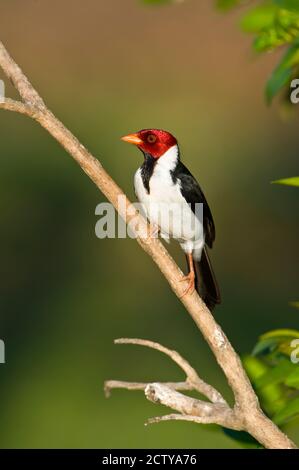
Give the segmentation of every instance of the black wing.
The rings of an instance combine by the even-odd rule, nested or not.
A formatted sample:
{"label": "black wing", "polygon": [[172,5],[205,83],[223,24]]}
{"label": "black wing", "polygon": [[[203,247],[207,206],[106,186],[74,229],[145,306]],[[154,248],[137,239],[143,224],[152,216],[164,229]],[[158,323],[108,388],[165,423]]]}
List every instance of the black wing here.
{"label": "black wing", "polygon": [[178,164],[172,174],[174,181],[178,179],[181,183],[181,192],[183,196],[186,200],[191,206],[193,212],[195,213],[195,203],[203,203],[203,227],[205,235],[205,240],[207,245],[211,248],[215,239],[215,226],[210,208],[204,195],[197,181],[185,166],[184,164],[179,161]]}

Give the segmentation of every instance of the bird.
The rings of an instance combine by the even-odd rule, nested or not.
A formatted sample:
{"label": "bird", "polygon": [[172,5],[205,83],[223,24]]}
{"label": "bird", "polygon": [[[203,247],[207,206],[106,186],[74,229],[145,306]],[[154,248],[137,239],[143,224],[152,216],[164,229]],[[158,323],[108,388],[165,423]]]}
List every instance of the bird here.
{"label": "bird", "polygon": [[[195,178],[181,161],[180,149],[176,138],[169,132],[159,129],[144,129],[137,132],[123,136],[122,140],[138,147],[143,154],[144,160],[134,175],[134,186],[136,197],[142,205],[146,216],[150,224],[152,236],[160,232],[161,237],[167,240],[172,238],[178,241],[186,256],[189,272],[180,280],[189,282],[182,296],[189,295],[196,290],[209,309],[213,310],[215,306],[221,302],[220,290],[216,279],[208,253],[208,248],[212,248],[215,238],[215,226],[211,211],[203,192]],[[198,210],[199,206],[203,211]]]}

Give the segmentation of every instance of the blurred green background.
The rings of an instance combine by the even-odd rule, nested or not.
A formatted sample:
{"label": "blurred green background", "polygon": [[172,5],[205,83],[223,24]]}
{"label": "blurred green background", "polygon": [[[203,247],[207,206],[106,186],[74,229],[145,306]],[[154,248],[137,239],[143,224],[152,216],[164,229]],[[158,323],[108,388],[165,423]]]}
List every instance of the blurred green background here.
{"label": "blurred green background", "polygon": [[[180,5],[149,7],[136,0],[9,0],[1,0],[1,39],[55,113],[99,159],[130,197],[134,198],[132,183],[133,173],[142,160],[139,152],[119,141],[120,135],[146,127],[162,127],[178,136],[185,163],[200,180],[214,214],[218,235],[212,257],[223,295],[223,303],[216,311],[216,317],[239,353],[249,352],[262,332],[279,327],[298,327],[298,312],[288,306],[288,301],[298,299],[298,193],[296,188],[270,186],[270,180],[298,174],[298,118],[286,121],[277,107],[266,108],[262,95],[265,80],[277,61],[276,54],[255,58],[250,49],[251,38],[243,35],[236,26],[239,11],[223,16],[214,9],[213,2],[191,0]],[[202,337],[158,270],[133,240],[98,240],[94,233],[96,205],[105,199],[81,170],[47,133],[28,118],[0,111],[1,142],[0,203],[1,213],[1,312],[0,335],[6,346],[6,364],[0,366],[0,447],[29,447],[149,447],[232,448],[238,445],[214,427],[175,422],[143,427],[147,417],[167,413],[167,409],[148,403],[141,392],[115,391],[109,400],[104,398],[102,387],[104,380],[109,378],[148,381],[183,379],[179,369],[159,353],[132,346],[113,346],[113,339],[121,336],[149,338],[176,349],[194,365],[202,376],[230,396],[225,380]],[[184,268],[184,259],[175,245],[171,250]],[[299,428],[289,428],[289,435],[298,442]],[[16,96],[12,87],[7,83],[7,96]]]}

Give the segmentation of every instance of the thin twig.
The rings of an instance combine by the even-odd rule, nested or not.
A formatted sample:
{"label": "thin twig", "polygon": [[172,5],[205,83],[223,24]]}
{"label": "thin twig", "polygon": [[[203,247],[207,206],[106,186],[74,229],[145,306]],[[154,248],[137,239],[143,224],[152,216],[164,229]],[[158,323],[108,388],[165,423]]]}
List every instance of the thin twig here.
{"label": "thin twig", "polygon": [[213,418],[206,417],[202,417],[201,417],[174,413],[166,415],[153,417],[148,419],[145,423],[145,425],[160,423],[160,422],[174,420],[185,421],[194,422],[200,424],[216,424],[213,422]]}
{"label": "thin twig", "polygon": [[190,365],[188,361],[181,356],[177,351],[169,349],[159,343],[148,340],[133,338],[121,338],[114,341],[115,344],[128,344],[139,345],[151,348],[159,351],[163,353],[169,357],[185,372],[186,376],[186,381],[192,385],[192,388],[205,396],[213,403],[222,403],[227,404],[227,403],[220,393],[212,386],[203,381],[198,375],[195,369]]}
{"label": "thin twig", "polygon": [[[193,422],[199,424],[215,424],[224,425],[221,423],[215,423],[215,421],[213,417],[201,417],[189,415],[185,415],[173,413],[166,415],[149,418],[145,423],[145,425],[153,424],[158,423],[165,421],[175,420]],[[236,429],[239,430],[241,429]]]}
{"label": "thin twig", "polygon": [[[106,397],[109,398],[113,389],[140,390],[144,392],[149,383],[139,382],[132,382],[116,380],[109,380],[104,382],[104,392]],[[162,384],[174,390],[181,391],[190,391],[194,390],[193,386],[189,383],[185,381],[186,382],[163,382]]]}
{"label": "thin twig", "polygon": [[26,115],[35,119],[39,111],[35,108],[31,106],[20,101],[13,100],[9,98],[5,98],[4,100],[0,102],[0,109],[2,109],[15,112]]}

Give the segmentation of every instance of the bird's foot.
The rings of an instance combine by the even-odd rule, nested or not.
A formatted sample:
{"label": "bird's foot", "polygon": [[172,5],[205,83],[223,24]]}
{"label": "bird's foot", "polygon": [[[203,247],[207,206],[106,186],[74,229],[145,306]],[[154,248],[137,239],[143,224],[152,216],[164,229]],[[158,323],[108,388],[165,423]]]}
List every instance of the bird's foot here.
{"label": "bird's foot", "polygon": [[158,225],[154,224],[150,224],[149,235],[150,238],[158,238],[159,233],[159,229],[160,230]]}
{"label": "bird's foot", "polygon": [[188,285],[181,296],[179,297],[181,298],[188,294],[190,294],[190,295],[194,292],[195,288],[195,274],[192,270],[189,274],[180,279],[180,282],[189,281]]}

